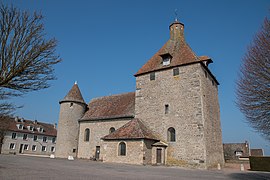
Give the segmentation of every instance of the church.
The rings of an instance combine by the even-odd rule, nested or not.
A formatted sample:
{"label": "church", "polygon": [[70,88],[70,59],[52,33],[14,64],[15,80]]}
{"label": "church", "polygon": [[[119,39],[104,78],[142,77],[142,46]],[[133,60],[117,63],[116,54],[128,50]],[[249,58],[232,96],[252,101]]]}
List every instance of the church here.
{"label": "church", "polygon": [[72,157],[90,159],[108,162],[149,165],[168,165],[203,168],[217,167],[218,163],[223,166],[224,162],[218,93],[218,87],[219,83],[208,67],[213,61],[207,56],[197,56],[186,42],[184,35],[184,24],[176,20],[169,26],[170,38],[135,74],[136,82],[135,92],[126,93],[95,98],[86,104],[76,82],[60,103],[60,109],[55,156],[59,158]]}

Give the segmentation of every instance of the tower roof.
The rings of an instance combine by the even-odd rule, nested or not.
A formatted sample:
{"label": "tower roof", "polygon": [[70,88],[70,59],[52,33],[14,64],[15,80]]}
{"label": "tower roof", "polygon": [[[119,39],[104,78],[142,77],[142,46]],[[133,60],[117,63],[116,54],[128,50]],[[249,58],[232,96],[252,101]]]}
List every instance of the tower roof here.
{"label": "tower roof", "polygon": [[105,140],[110,140],[127,139],[145,139],[158,140],[152,133],[139,119],[135,118],[124,125],[115,131],[104,137],[102,138]]}
{"label": "tower roof", "polygon": [[76,102],[85,104],[85,102],[83,98],[79,88],[77,84],[77,82],[75,82],[75,83],[71,89],[68,93],[64,98],[64,99],[60,101],[60,103],[65,102]]}
{"label": "tower roof", "polygon": [[[175,21],[169,26],[170,32],[170,38],[165,44],[154,56],[149,59],[147,63],[142,66],[142,68],[134,75],[136,76],[150,72],[164,69],[177,66],[182,65],[198,62],[200,62],[200,60],[192,50],[186,42],[184,36],[184,24],[180,23],[179,21]],[[162,65],[163,57],[164,55],[168,55],[168,54],[171,56],[171,60],[170,64],[166,65]]]}

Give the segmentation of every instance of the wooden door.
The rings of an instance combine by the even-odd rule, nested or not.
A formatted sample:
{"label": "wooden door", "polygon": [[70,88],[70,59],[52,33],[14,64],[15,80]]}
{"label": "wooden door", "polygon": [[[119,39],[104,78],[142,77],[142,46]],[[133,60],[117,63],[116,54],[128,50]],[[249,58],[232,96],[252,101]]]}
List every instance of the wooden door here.
{"label": "wooden door", "polygon": [[162,154],[162,149],[157,149],[157,153],[156,160],[157,164],[161,164],[161,160],[162,156],[161,158]]}

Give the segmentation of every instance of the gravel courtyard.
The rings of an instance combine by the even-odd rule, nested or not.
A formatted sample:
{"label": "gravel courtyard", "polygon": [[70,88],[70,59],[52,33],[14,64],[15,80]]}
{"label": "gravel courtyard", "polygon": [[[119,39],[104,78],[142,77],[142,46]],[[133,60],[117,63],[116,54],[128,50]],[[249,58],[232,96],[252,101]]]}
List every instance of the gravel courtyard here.
{"label": "gravel courtyard", "polygon": [[200,170],[171,167],[153,166],[143,166],[119,164],[96,162],[78,159],[73,161],[70,161],[66,159],[53,159],[40,157],[36,157],[12,155],[0,155],[0,180],[40,179],[78,179],[82,180],[86,179],[93,180],[166,180],[189,180],[198,179],[202,180],[223,179],[246,179],[244,180],[250,179],[254,180],[258,179],[270,179],[270,173],[260,172],[244,172],[227,169],[221,171],[213,170]]}

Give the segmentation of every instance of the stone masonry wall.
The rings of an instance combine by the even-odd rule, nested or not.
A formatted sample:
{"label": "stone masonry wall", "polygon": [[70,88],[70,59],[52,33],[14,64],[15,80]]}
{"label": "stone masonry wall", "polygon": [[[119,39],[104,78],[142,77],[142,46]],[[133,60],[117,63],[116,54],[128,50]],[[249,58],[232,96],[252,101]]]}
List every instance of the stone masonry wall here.
{"label": "stone masonry wall", "polygon": [[[168,142],[167,155],[167,159],[166,164],[170,165],[193,166],[205,168],[206,154],[202,113],[201,88],[201,65],[199,63],[186,66],[180,66],[179,68],[180,76],[173,76],[173,69],[170,69],[156,72],[155,80],[150,81],[150,74],[141,75],[136,78],[136,90],[135,113],[135,117],[141,119],[147,127],[151,129],[159,139],[167,143],[167,134],[168,128],[173,127],[176,132],[176,142]],[[165,105],[169,104],[169,110],[167,114],[165,114]]]}
{"label": "stone masonry wall", "polygon": [[[143,164],[143,148],[144,144],[143,140],[124,140],[122,141],[104,141],[104,147],[106,151],[106,155],[104,155],[104,159],[103,157],[104,162],[126,163],[129,164]],[[126,156],[119,156],[119,152],[118,147],[120,142],[125,142],[126,144]]]}
{"label": "stone masonry wall", "polygon": [[217,167],[218,163],[222,165],[224,164],[223,148],[222,141],[222,137],[220,119],[220,112],[218,96],[218,86],[216,83],[206,70],[201,66],[202,67],[200,72],[201,80],[201,86],[202,92],[201,96],[203,107],[203,114],[204,124],[203,126],[205,139],[206,145],[205,143],[206,149],[206,163],[207,167]]}
{"label": "stone masonry wall", "polygon": [[149,140],[145,139],[147,140],[144,140],[143,147],[143,164],[152,164],[152,143],[153,145],[155,141]]}
{"label": "stone masonry wall", "polygon": [[82,117],[85,112],[85,108],[83,104],[77,103],[70,104],[72,103],[70,102],[62,102],[60,106],[60,112],[58,124],[57,139],[55,156],[58,157],[62,158],[66,158],[69,156],[77,157],[78,136],[79,130],[79,125],[78,120]]}
{"label": "stone masonry wall", "polygon": [[[94,157],[95,155],[96,150],[96,146],[100,146],[100,158],[102,161],[104,155],[103,142],[101,138],[109,134],[109,129],[114,126],[115,130],[116,130],[131,120],[130,118],[124,118],[122,119],[113,119],[107,120],[91,121],[81,121],[80,124],[78,151],[78,158],[84,158],[88,159]],[[84,142],[84,137],[85,129],[89,128],[90,130],[90,138],[89,142]]]}

